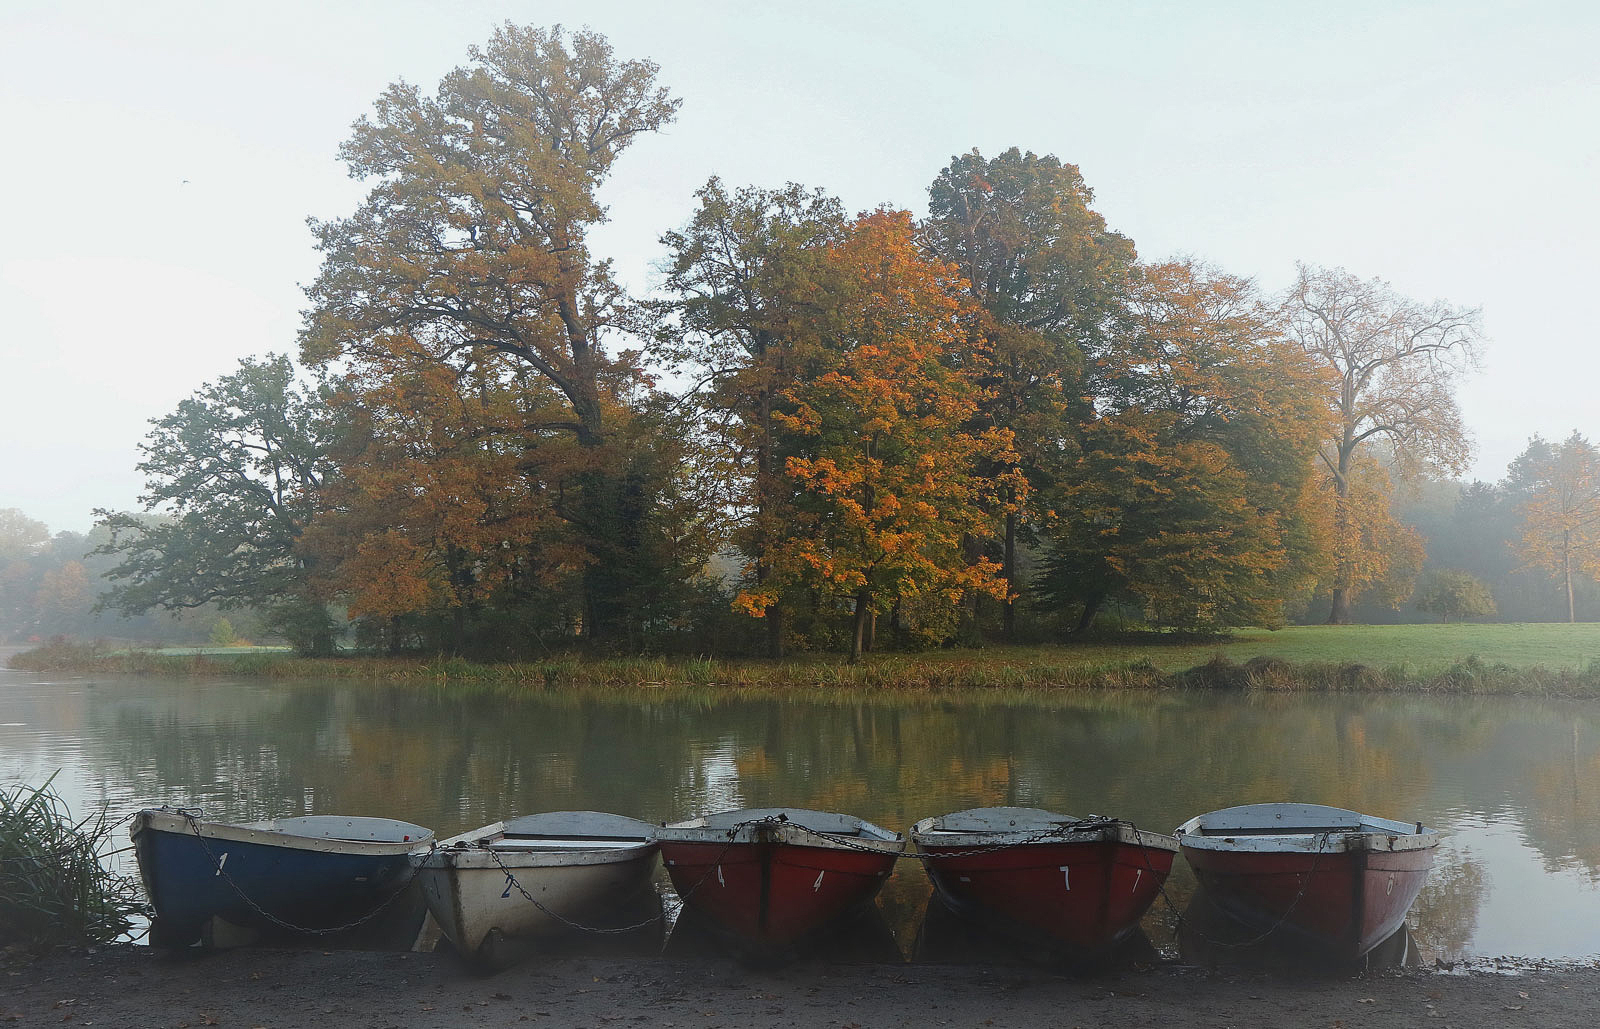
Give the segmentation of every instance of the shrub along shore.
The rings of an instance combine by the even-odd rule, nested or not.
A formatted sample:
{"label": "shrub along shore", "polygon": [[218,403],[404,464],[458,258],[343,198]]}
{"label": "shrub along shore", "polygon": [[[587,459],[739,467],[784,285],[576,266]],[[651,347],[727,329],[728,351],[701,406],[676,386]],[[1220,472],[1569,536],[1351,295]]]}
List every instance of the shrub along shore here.
{"label": "shrub along shore", "polygon": [[[449,658],[351,656],[319,659],[268,652],[200,652],[180,654],[121,649],[99,644],[55,644],[12,656],[10,667],[45,674],[351,680],[540,688],[657,689],[675,688],[746,691],[948,691],[1102,689],[1217,689],[1293,692],[1406,692],[1600,697],[1600,660],[1588,659],[1600,637],[1600,626],[1395,626],[1324,629],[1320,627],[1205,641],[1132,640],[1063,646],[995,647],[973,650],[871,655],[854,665],[832,655],[805,655],[786,661],[735,658],[554,656],[541,660],[498,663]],[[1452,658],[1416,642],[1427,630],[1476,630],[1458,639],[1501,644]],[[1321,657],[1330,633],[1335,640],[1366,645],[1347,648],[1364,659],[1332,660]],[[1526,629],[1537,635],[1514,646],[1505,643],[1511,629]]]}

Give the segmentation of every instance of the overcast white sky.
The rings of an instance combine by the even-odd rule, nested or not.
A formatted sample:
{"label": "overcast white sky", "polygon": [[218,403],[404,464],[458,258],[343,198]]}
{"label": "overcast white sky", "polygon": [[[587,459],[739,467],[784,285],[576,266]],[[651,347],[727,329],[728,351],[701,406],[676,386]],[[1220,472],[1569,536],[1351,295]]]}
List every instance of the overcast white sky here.
{"label": "overcast white sky", "polygon": [[248,355],[294,351],[302,292],[318,267],[304,219],[347,214],[361,193],[336,161],[336,145],[385,84],[399,77],[431,87],[499,22],[587,25],[608,35],[620,57],[651,57],[683,104],[678,122],[625,155],[607,192],[612,218],[595,243],[637,291],[653,285],[658,235],[688,217],[694,189],[713,173],[733,184],[797,181],[835,191],[854,210],[888,202],[924,213],[927,184],[955,153],[1020,146],[1077,164],[1097,194],[1097,208],[1150,259],[1191,253],[1278,290],[1301,259],[1387,279],[1406,295],[1482,307],[1491,341],[1483,370],[1463,388],[1462,407],[1479,445],[1475,476],[1496,480],[1530,435],[1600,434],[1600,336],[1591,313],[1600,239],[1600,4],[1343,2],[859,3],[525,2],[107,2],[0,0],[0,508],[17,507],[56,530],[87,530],[92,507],[134,508],[141,483],[134,467],[147,422]]}

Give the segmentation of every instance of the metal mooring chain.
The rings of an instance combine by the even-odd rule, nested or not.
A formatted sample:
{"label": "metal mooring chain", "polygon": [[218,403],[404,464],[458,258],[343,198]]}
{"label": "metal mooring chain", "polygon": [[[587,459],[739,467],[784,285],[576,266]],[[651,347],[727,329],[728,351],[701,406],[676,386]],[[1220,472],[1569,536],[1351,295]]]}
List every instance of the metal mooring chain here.
{"label": "metal mooring chain", "polygon": [[[1218,939],[1192,926],[1188,929],[1208,945],[1233,949],[1241,949],[1254,946],[1262,942],[1286,924],[1300,903],[1317,871],[1322,855],[1329,852],[1323,849],[1330,841],[1332,833],[1318,834],[1318,841],[1311,868],[1302,878],[1299,890],[1281,917],[1271,926],[1257,936],[1245,941],[1235,942]],[[1164,877],[1159,888],[1160,895],[1177,922],[1177,929],[1180,933],[1189,921],[1168,894]],[[1147,850],[1144,857],[1146,867],[1155,875],[1155,870],[1150,865]]]}
{"label": "metal mooring chain", "polygon": [[1047,842],[1069,834],[1114,826],[1121,824],[1138,831],[1134,825],[1119,820],[1093,817],[1070,823],[1061,823],[1003,843],[957,849],[941,849],[936,853],[903,850],[892,852],[864,845],[838,835],[813,829],[799,822],[780,818],[763,820],[771,824],[787,824],[807,834],[826,840],[843,848],[881,856],[891,852],[897,860],[913,860],[924,862],[954,857],[964,857],[998,852],[1035,843]]}
{"label": "metal mooring chain", "polygon": [[218,860],[208,841],[199,828],[198,819],[203,813],[203,809],[187,809],[179,808],[174,811],[186,820],[219,875],[240,899],[257,914],[273,924],[297,933],[315,936],[330,935],[357,927],[369,921],[385,910],[402,894],[415,878],[420,869],[420,863],[414,860],[410,862],[410,874],[392,893],[365,915],[348,923],[328,928],[315,928],[297,925],[268,912],[248,896],[225,869],[224,862]]}
{"label": "metal mooring chain", "polygon": [[[659,912],[642,921],[624,927],[600,927],[584,925],[567,918],[538,901],[520,883],[510,869],[506,867],[495,848],[480,844],[481,849],[488,853],[496,865],[505,875],[509,884],[540,911],[557,922],[574,930],[598,934],[621,934],[631,932],[660,921],[664,918],[664,914]],[[679,893],[679,900],[686,904],[705,883],[733,845],[740,830],[748,826],[765,824],[772,820],[757,820],[737,823],[727,831],[727,841],[714,860],[706,866],[706,870],[689,890]]]}

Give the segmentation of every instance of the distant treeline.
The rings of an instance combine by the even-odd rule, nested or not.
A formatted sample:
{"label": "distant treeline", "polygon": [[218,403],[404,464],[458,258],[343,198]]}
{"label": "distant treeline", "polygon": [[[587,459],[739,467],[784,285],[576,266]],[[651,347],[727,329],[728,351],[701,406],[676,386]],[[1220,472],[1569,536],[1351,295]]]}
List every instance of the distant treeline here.
{"label": "distant treeline", "polygon": [[[558,650],[738,652],[928,646],[1085,633],[1099,618],[1199,632],[1315,616],[1338,622],[1409,601],[1428,555],[1394,499],[1409,485],[1460,472],[1470,453],[1453,390],[1483,345],[1476,311],[1416,302],[1341,270],[1305,266],[1282,295],[1194,261],[1147,261],[1092,208],[1093,193],[1073,165],[1021,150],[957,156],[932,179],[925,220],[889,207],[854,215],[821,189],[703,186],[692,218],[662,236],[661,278],[651,297],[630,297],[589,244],[605,213],[596,196],[622,152],[672,120],[678,107],[649,61],[619,60],[600,35],[506,26],[430,94],[396,83],[354,127],[341,156],[370,193],[349,217],[313,224],[324,265],[309,291],[298,356],[251,359],[158,420],[143,446],[146,513],[101,511],[99,555],[114,560],[105,604],[123,610],[249,607],[306,652],[328,652],[347,615],[365,646],[507,658]],[[1462,555],[1422,602],[1445,618],[1486,614],[1482,583],[1503,580],[1484,550]],[[1512,539],[1548,589],[1551,554],[1532,552],[1521,525],[1541,518],[1534,458],[1500,490],[1499,551]],[[1563,574],[1592,575],[1567,537]]]}

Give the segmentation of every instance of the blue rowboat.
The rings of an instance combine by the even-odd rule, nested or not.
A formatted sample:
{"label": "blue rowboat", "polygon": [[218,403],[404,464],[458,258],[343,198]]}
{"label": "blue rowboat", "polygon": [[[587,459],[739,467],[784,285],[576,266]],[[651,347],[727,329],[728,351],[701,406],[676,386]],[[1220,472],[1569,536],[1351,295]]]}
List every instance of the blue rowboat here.
{"label": "blue rowboat", "polygon": [[195,812],[163,808],[142,810],[132,818],[131,833],[141,877],[155,913],[151,941],[165,946],[187,946],[201,940],[212,919],[268,931],[325,932],[363,921],[381,910],[415,876],[413,853],[430,847],[434,834],[430,829],[393,819],[326,815],[232,824],[204,820]]}

